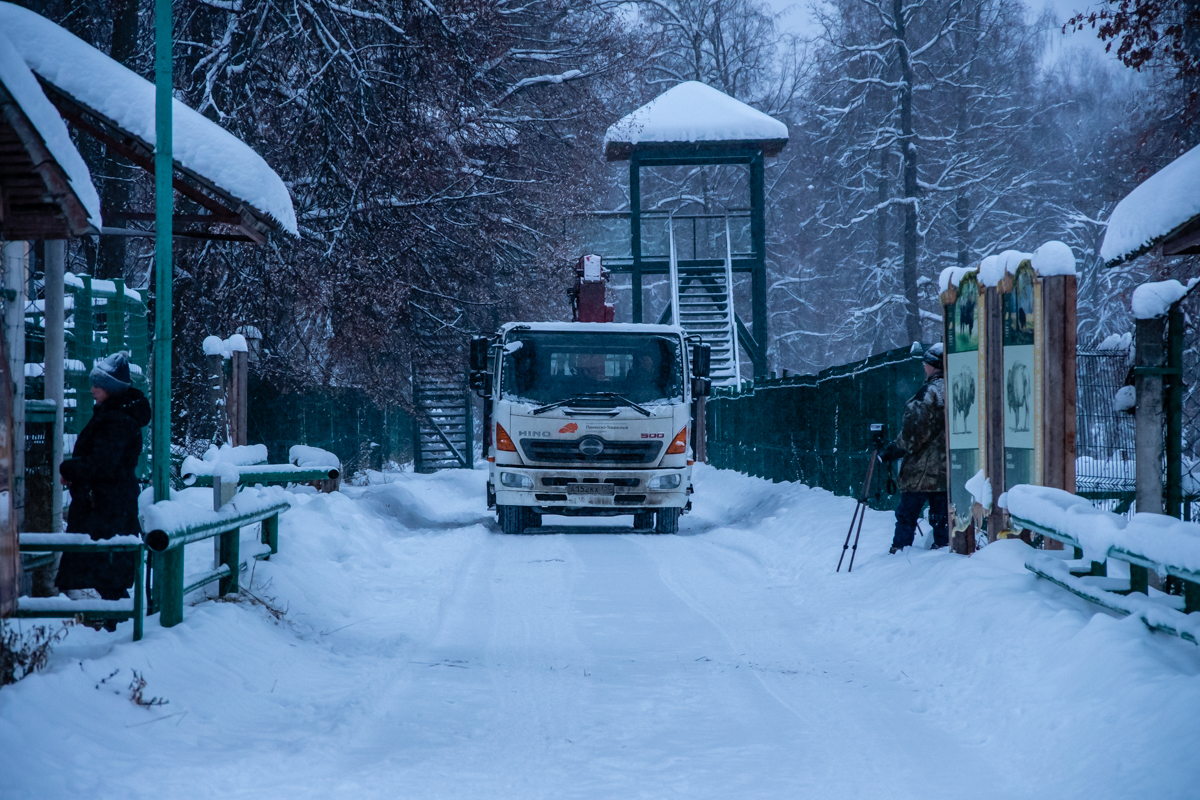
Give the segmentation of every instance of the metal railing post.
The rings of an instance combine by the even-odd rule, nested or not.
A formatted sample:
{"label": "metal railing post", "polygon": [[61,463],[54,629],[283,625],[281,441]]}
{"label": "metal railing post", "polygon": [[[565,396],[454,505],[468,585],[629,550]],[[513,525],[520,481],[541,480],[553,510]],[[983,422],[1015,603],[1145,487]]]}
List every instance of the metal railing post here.
{"label": "metal railing post", "polygon": [[269,546],[272,554],[276,554],[278,550],[279,522],[279,515],[275,514],[262,521],[261,542]]}
{"label": "metal railing post", "polygon": [[229,575],[219,579],[218,590],[220,595],[239,591],[240,551],[240,527],[219,536],[218,567],[222,565],[229,567]]}
{"label": "metal railing post", "polygon": [[1184,316],[1180,301],[1170,307],[1168,318],[1167,357],[1168,373],[1165,377],[1167,382],[1166,393],[1166,504],[1165,513],[1180,519],[1182,500],[1183,392],[1182,374],[1184,342]]}
{"label": "metal railing post", "polygon": [[176,547],[153,555],[154,569],[154,586],[161,627],[171,627],[183,621],[184,547]]}

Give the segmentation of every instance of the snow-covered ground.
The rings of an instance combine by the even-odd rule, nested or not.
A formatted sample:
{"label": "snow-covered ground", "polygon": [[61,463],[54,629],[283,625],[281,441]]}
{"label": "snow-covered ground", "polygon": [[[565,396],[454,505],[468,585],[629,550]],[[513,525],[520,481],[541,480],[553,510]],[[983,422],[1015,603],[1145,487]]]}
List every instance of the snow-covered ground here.
{"label": "snow-covered ground", "polygon": [[[204,602],[186,609],[185,623],[165,631],[151,618],[144,641],[131,643],[129,622],[112,635],[75,627],[47,670],[0,691],[0,797],[622,798],[1191,798],[1200,793],[1200,647],[1147,630],[1136,620],[1114,618],[1026,572],[1019,542],[999,542],[970,558],[920,551],[887,556],[892,515],[869,513],[854,573],[833,573],[854,502],[819,491],[700,468],[694,514],[684,517],[679,536],[574,534],[503,537],[483,507],[483,471],[375,476],[391,482],[329,495],[301,494],[283,520],[279,555],[255,567],[253,592],[288,610],[281,622],[252,602]],[[170,703],[143,709],[128,699],[133,669],[146,680],[144,694]]]}

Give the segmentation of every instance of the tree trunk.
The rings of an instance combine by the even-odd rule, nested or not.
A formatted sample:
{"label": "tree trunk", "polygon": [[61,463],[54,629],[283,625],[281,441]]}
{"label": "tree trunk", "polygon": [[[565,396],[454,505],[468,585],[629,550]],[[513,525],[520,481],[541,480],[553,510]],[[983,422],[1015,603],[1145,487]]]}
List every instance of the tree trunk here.
{"label": "tree trunk", "polygon": [[[104,219],[117,227],[124,227],[124,221],[116,218],[111,223],[106,220],[111,214],[130,211],[130,189],[134,176],[128,165],[109,151],[102,168],[104,179],[101,185]],[[119,63],[129,67],[136,52],[138,32],[138,0],[113,0],[111,6],[114,16],[110,47],[110,56]],[[105,279],[123,278],[127,254],[127,238],[122,236],[108,236],[100,239],[96,275]]]}
{"label": "tree trunk", "polygon": [[893,20],[897,46],[898,59],[901,70],[900,109],[901,147],[903,171],[903,196],[907,202],[904,207],[903,250],[903,284],[906,309],[906,334],[909,341],[919,341],[921,337],[921,325],[917,283],[918,273],[918,213],[917,154],[913,138],[913,93],[914,77],[906,40],[906,26],[904,20],[904,8],[902,0],[893,0]]}

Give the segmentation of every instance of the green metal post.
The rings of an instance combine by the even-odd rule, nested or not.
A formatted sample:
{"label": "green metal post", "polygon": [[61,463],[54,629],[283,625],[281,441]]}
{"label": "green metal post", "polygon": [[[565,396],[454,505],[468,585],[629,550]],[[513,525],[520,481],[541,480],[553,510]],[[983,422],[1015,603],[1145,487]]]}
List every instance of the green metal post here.
{"label": "green metal post", "polygon": [[631,308],[632,322],[640,324],[643,320],[642,261],[640,166],[636,151],[630,158],[630,221],[632,266],[631,281],[632,297]]}
{"label": "green metal post", "polygon": [[1191,613],[1200,611],[1200,584],[1190,581],[1183,581],[1184,594],[1185,600],[1185,613]]}
{"label": "green metal post", "polygon": [[85,374],[77,389],[75,421],[76,431],[80,430],[92,416],[94,405],[87,376],[93,367],[96,353],[94,331],[93,296],[90,276],[82,275],[83,289],[76,295],[76,307],[74,313],[77,360],[83,361]]}
{"label": "green metal post", "polygon": [[1168,382],[1166,389],[1166,439],[1165,444],[1166,466],[1166,514],[1177,518],[1181,517],[1182,494],[1183,384],[1182,375],[1184,340],[1184,314],[1179,302],[1170,307],[1168,318],[1167,361],[1168,373],[1165,377]]}
{"label": "green metal post", "polygon": [[470,388],[469,377],[468,373],[467,388],[464,394],[465,412],[465,430],[464,434],[465,450],[463,455],[465,459],[465,467],[472,470],[474,463],[473,455],[474,445],[473,393]]}
{"label": "green metal post", "polygon": [[239,591],[240,545],[240,527],[222,534],[218,538],[219,542],[218,559],[219,563],[228,566],[230,571],[229,576],[221,578],[218,585],[220,595]]}
{"label": "green metal post", "polygon": [[184,558],[184,547],[177,547],[152,555],[153,573],[153,588],[155,596],[155,604],[160,614],[160,626],[171,627],[181,622],[183,618]]}
{"label": "green metal post", "polygon": [[142,640],[143,634],[145,595],[145,589],[143,579],[145,567],[145,547],[143,546],[137,549],[135,576],[134,594],[133,641]]}
{"label": "green metal post", "polygon": [[118,278],[114,280],[115,286],[115,297],[106,302],[107,331],[108,343],[108,354],[119,352],[125,349],[125,307],[124,278]]}
{"label": "green metal post", "polygon": [[278,550],[279,518],[278,513],[262,521],[262,543],[270,546],[271,554],[276,554]]}
{"label": "green metal post", "polygon": [[767,351],[768,336],[767,293],[767,279],[765,265],[765,168],[763,152],[758,150],[750,163],[751,234],[754,262],[752,276],[752,315],[753,337],[759,348],[759,358],[755,359],[755,376],[756,381],[766,376],[768,372]]}
{"label": "green metal post", "polygon": [[[155,0],[155,55],[156,125],[155,170],[156,224],[155,286],[156,296],[153,401],[153,485],[155,502],[168,500],[170,496],[170,457],[172,309],[173,156],[172,93],[172,0]],[[173,574],[177,560],[179,585],[175,588],[182,618],[182,585],[183,557],[181,551],[176,554],[164,554],[156,562],[171,565],[166,571]],[[172,601],[169,593],[163,593],[162,625],[167,625],[168,605]],[[175,579],[164,575],[156,578],[156,583],[166,578],[169,583]]]}

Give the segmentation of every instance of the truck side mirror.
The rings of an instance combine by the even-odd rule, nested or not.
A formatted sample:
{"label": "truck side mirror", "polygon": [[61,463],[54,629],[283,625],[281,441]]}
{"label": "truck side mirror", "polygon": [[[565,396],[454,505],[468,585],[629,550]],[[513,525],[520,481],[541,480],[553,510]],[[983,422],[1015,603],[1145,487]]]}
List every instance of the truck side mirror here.
{"label": "truck side mirror", "polygon": [[482,372],[487,370],[488,351],[490,344],[489,338],[485,337],[472,337],[470,344],[470,372]]}
{"label": "truck side mirror", "polygon": [[693,346],[692,361],[692,375],[696,378],[708,378],[710,375],[711,361],[711,348],[709,344],[698,343]]}

